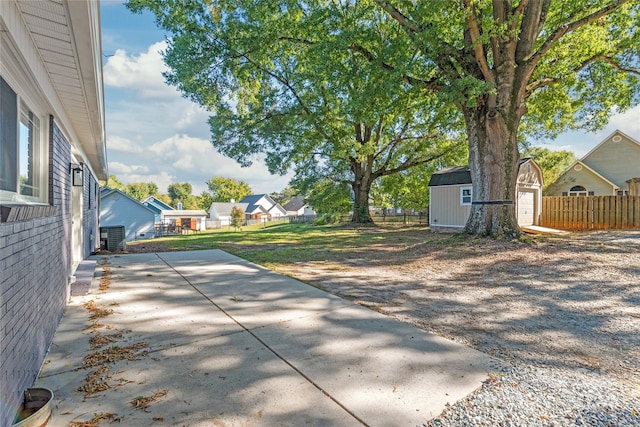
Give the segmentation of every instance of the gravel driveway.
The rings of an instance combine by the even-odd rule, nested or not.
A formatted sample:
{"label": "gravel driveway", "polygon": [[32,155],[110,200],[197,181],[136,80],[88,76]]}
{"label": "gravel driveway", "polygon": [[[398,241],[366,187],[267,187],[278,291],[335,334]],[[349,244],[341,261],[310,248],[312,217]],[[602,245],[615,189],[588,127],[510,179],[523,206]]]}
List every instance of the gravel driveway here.
{"label": "gravel driveway", "polygon": [[497,425],[530,426],[573,425],[640,426],[640,230],[573,234],[563,237],[535,238],[532,243],[504,242],[460,236],[420,236],[415,244],[370,251],[341,259],[291,264],[278,270],[421,328],[463,343],[505,361],[483,387],[467,399],[452,406],[428,425]]}

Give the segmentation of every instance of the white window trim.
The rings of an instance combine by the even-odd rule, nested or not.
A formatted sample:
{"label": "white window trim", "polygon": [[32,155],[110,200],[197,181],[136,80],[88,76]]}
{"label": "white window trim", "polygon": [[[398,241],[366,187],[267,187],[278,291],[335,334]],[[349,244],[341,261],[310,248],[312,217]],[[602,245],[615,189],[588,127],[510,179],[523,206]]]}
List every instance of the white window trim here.
{"label": "white window trim", "polygon": [[38,141],[33,154],[34,155],[33,166],[36,170],[34,186],[38,188],[39,196],[31,196],[20,194],[19,188],[16,192],[5,190],[0,190],[0,202],[6,203],[27,204],[48,204],[49,189],[48,184],[48,169],[49,165],[48,160],[49,151],[48,130],[48,122],[45,114],[38,110],[37,105],[39,105],[22,95],[21,88],[8,76],[2,74],[2,77],[16,94],[16,104],[17,108],[16,115],[18,133],[16,142],[18,153],[18,163],[20,159],[19,149],[20,151],[19,131],[23,117],[25,107],[34,114],[38,121]]}
{"label": "white window trim", "polygon": [[38,145],[35,149],[34,156],[35,160],[33,165],[36,171],[37,184],[39,188],[39,197],[19,195],[19,188],[17,192],[0,190],[0,202],[8,204],[49,205],[49,126],[49,112],[50,108],[39,82],[30,70],[27,60],[6,33],[0,33],[0,75],[16,94],[18,110],[17,112],[18,130],[21,118],[23,102],[38,119],[39,123]]}
{"label": "white window trim", "polygon": [[[470,186],[460,187],[460,205],[463,206],[468,206],[472,205],[473,193],[472,187]],[[469,190],[469,194],[465,196],[465,190]],[[467,198],[470,200],[467,202],[465,202],[465,198]]]}

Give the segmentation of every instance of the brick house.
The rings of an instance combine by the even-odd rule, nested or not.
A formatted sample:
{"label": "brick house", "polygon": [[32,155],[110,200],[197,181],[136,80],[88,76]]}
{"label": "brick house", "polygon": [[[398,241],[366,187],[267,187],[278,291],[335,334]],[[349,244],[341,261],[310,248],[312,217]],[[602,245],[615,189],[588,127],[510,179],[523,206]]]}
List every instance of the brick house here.
{"label": "brick house", "polygon": [[78,264],[96,250],[99,240],[99,181],[108,177],[105,141],[99,3],[91,0],[2,0],[0,4],[0,426],[11,425],[26,388],[32,386],[45,357],[68,300],[71,280]]}

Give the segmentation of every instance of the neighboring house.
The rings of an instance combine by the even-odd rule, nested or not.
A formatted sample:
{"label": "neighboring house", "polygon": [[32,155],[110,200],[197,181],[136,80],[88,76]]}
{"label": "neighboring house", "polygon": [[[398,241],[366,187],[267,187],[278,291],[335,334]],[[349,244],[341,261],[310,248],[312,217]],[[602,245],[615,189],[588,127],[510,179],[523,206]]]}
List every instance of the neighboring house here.
{"label": "neighboring house", "polygon": [[244,213],[245,213],[249,203],[233,203],[213,202],[209,210],[209,219],[221,222],[219,226],[230,225],[231,221],[231,212],[234,207],[238,207]]}
{"label": "neighboring house", "polygon": [[183,230],[200,231],[206,229],[206,225],[207,213],[203,210],[192,210],[173,209],[169,210],[163,210],[161,213],[161,223],[163,226],[167,226],[177,230]]}
{"label": "neighboring house", "polygon": [[100,228],[107,227],[124,226],[124,241],[128,242],[137,240],[154,238],[154,230],[155,216],[153,211],[148,207],[119,190],[105,187],[100,190]]}
{"label": "neighboring house", "polygon": [[281,205],[276,202],[267,194],[260,194],[256,195],[245,196],[240,202],[249,204],[245,212],[251,219],[262,220],[270,220],[283,218],[287,216],[287,212]]}
{"label": "neighboring house", "polygon": [[[462,167],[449,167],[433,174],[430,181],[429,223],[432,231],[461,231],[465,226],[470,213],[473,197],[471,174],[468,166]],[[522,226],[540,224],[542,201],[542,187],[543,181],[541,168],[531,159],[527,158],[520,161],[515,200],[518,224]]]}
{"label": "neighboring house", "polygon": [[108,179],[105,138],[99,3],[92,0],[47,0],[29,1],[1,0],[0,5],[0,353],[0,426],[12,425],[25,390],[33,385],[67,304],[76,266],[97,249],[99,226],[99,181]]}
{"label": "neighboring house", "polygon": [[164,210],[170,210],[174,209],[174,208],[153,196],[149,196],[140,202],[146,206],[154,212],[155,216],[155,222],[157,223],[161,222],[162,217],[161,212]]}
{"label": "neighboring house", "polygon": [[283,205],[283,207],[286,211],[286,215],[291,216],[315,216],[316,214],[314,210],[305,200],[304,196],[296,196],[288,202]]}
{"label": "neighboring house", "polygon": [[554,183],[550,185],[544,195],[555,196],[640,195],[640,142],[618,130],[616,130],[581,159],[573,163]]}

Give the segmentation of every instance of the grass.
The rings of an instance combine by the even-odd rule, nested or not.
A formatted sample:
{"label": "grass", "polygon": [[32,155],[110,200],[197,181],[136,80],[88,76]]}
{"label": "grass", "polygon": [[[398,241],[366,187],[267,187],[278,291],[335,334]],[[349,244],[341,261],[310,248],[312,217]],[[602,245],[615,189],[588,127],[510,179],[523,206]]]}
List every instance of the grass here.
{"label": "grass", "polygon": [[[269,226],[235,231],[227,229],[203,232],[196,234],[171,236],[154,239],[154,242],[160,242],[174,250],[211,249],[221,249],[250,261],[272,268],[284,263],[335,260],[342,259],[346,256],[352,257],[365,256],[373,250],[387,248],[406,249],[424,242],[426,237],[431,234],[425,226],[409,226],[361,227],[340,225],[318,226],[307,224],[296,224],[282,223]],[[448,241],[448,237],[440,235],[437,240]]]}

